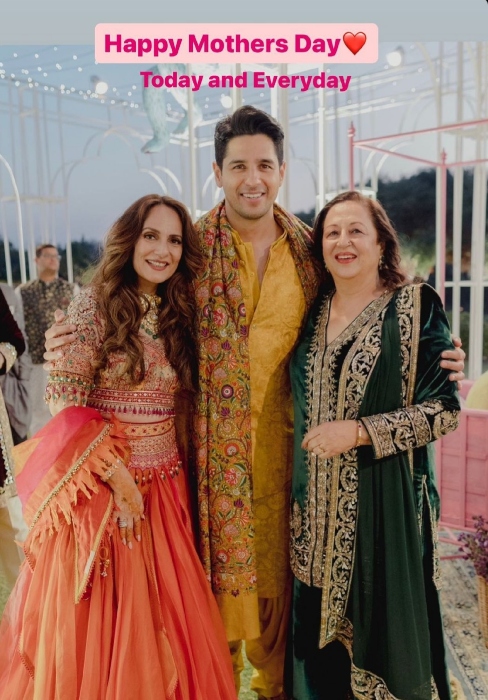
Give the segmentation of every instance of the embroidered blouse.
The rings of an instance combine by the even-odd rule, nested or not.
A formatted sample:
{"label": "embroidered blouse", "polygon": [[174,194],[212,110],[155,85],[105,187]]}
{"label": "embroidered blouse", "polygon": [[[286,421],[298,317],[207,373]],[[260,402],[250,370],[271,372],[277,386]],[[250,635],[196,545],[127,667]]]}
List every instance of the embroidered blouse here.
{"label": "embroidered blouse", "polygon": [[166,357],[162,340],[149,335],[141,329],[139,333],[144,348],[145,378],[134,386],[125,370],[126,357],[123,352],[114,353],[95,384],[94,380],[96,360],[104,340],[104,325],[100,317],[98,303],[93,288],[84,288],[73,300],[68,309],[66,322],[77,326],[78,338],[67,347],[63,356],[54,363],[54,368],[50,374],[46,394],[46,401],[55,406],[60,402],[64,405],[90,406],[104,413],[115,413],[121,421],[151,421],[146,416],[174,416],[174,395],[178,387],[177,375]]}

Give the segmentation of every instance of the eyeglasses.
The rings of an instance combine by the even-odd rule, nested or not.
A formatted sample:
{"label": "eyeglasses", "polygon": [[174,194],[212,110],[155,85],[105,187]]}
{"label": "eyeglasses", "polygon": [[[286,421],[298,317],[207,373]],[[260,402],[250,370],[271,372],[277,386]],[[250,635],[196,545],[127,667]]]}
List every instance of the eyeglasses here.
{"label": "eyeglasses", "polygon": [[50,254],[44,253],[39,257],[44,258],[57,260],[61,260],[62,256],[58,254]]}

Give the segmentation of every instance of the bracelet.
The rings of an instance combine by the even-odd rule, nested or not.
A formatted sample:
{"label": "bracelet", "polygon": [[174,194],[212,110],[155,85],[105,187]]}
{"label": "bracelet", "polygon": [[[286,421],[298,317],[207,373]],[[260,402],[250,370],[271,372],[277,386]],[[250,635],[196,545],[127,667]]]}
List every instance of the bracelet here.
{"label": "bracelet", "polygon": [[118,459],[113,463],[108,462],[106,459],[101,460],[107,465],[108,469],[104,472],[104,476],[100,477],[102,482],[107,482],[121,465],[124,466],[123,462]]}
{"label": "bracelet", "polygon": [[361,446],[362,434],[363,425],[361,421],[362,420],[357,420],[357,436],[356,443],[354,447],[357,448]]}

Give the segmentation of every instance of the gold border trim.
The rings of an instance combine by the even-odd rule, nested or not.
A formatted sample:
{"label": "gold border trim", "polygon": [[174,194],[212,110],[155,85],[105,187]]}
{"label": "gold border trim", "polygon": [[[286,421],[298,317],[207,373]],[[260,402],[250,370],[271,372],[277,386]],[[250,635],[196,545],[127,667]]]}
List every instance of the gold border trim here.
{"label": "gold border trim", "polygon": [[89,446],[82,455],[53,489],[41,505],[34,516],[29,531],[31,531],[40,519],[44,511],[65,486],[79,470],[83,464],[88,458],[91,453],[103,440],[111,429],[111,424],[107,424],[103,428],[100,434]]}

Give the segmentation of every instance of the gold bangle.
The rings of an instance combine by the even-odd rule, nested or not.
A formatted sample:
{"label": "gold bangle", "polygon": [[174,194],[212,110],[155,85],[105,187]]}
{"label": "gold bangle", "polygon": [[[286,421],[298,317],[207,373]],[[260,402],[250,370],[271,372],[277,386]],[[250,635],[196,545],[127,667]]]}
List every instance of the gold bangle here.
{"label": "gold bangle", "polygon": [[357,448],[361,446],[362,434],[363,425],[361,421],[362,420],[357,420],[357,437],[356,441],[355,448]]}

